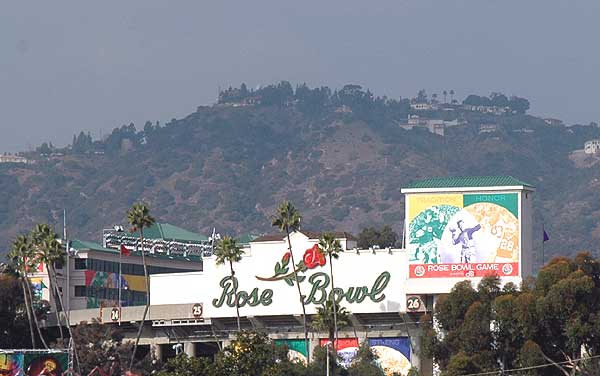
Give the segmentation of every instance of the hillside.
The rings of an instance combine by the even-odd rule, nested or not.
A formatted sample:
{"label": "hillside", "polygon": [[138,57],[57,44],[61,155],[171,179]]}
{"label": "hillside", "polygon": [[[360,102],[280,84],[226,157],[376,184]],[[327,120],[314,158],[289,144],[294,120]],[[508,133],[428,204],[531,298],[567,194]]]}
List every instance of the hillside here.
{"label": "hillside", "polygon": [[[125,212],[134,201],[143,200],[149,203],[153,214],[162,222],[168,222],[208,235],[214,226],[221,233],[261,233],[271,231],[269,218],[278,202],[288,198],[302,211],[304,227],[314,229],[340,229],[357,233],[362,227],[377,224],[391,224],[400,235],[404,212],[400,187],[416,179],[434,176],[495,175],[512,175],[536,186],[536,229],[541,234],[542,221],[551,239],[545,246],[546,253],[571,255],[583,249],[597,250],[600,237],[600,164],[578,169],[568,156],[574,149],[581,149],[586,139],[600,138],[598,126],[550,126],[544,120],[524,114],[523,109],[499,114],[463,110],[457,103],[421,111],[412,110],[410,100],[378,98],[354,85],[332,93],[328,88],[310,89],[304,86],[294,90],[280,83],[252,94],[236,88],[224,92],[216,106],[202,107],[183,119],[173,120],[164,126],[148,123],[139,131],[132,125],[117,128],[106,140],[94,141],[83,133],[74,139],[72,147],[59,150],[44,145],[26,157],[36,160],[34,164],[0,163],[0,246],[5,249],[17,232],[28,230],[35,222],[46,221],[60,228],[63,207],[67,210],[70,236],[99,241],[103,228],[125,222]],[[446,128],[444,138],[421,129],[406,130],[399,127],[409,114],[458,121],[458,125]],[[480,132],[482,123],[496,125],[492,132]]]}

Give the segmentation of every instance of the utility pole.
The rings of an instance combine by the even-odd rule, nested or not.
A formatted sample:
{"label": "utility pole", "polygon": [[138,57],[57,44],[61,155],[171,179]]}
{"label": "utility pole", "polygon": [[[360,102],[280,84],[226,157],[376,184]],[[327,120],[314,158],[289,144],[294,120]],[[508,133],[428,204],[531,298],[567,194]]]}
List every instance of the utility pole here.
{"label": "utility pole", "polygon": [[66,308],[67,314],[67,321],[70,322],[70,250],[69,243],[67,238],[66,209],[63,209],[63,237],[65,244],[67,265],[66,266],[66,289],[63,288],[63,296],[65,290],[66,290]]}

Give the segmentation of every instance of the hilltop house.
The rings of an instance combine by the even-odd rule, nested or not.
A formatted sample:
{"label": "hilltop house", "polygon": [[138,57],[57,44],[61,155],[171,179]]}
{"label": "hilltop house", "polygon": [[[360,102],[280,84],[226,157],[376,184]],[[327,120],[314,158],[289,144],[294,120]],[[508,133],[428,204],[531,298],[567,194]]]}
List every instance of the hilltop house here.
{"label": "hilltop house", "polygon": [[481,124],[479,128],[479,134],[488,133],[493,133],[498,131],[498,126],[497,124],[489,123],[487,124]]}
{"label": "hilltop house", "polygon": [[592,139],[594,140],[589,140],[585,142],[584,146],[584,150],[585,154],[600,154],[600,139]]}
{"label": "hilltop house", "polygon": [[0,163],[20,163],[27,164],[34,163],[24,157],[15,155],[10,155],[6,154],[4,155],[0,155]]}
{"label": "hilltop house", "polygon": [[544,122],[548,125],[553,126],[560,126],[564,125],[562,120],[553,118],[544,118]]}
{"label": "hilltop house", "polygon": [[415,128],[420,128],[425,129],[431,133],[438,134],[436,135],[444,136],[444,132],[446,127],[454,126],[458,125],[458,120],[448,121],[443,120],[439,119],[429,119],[421,118],[417,115],[408,115],[407,123],[403,124],[399,124],[400,128],[407,130],[411,130]]}
{"label": "hilltop house", "polygon": [[496,115],[502,115],[506,113],[510,113],[511,109],[508,107],[489,106],[483,105],[475,105],[463,104],[462,107],[464,110],[469,111],[485,113]]}
{"label": "hilltop house", "polygon": [[411,109],[418,111],[436,110],[437,108],[437,106],[433,104],[425,102],[418,102],[414,103],[411,103],[410,105]]}

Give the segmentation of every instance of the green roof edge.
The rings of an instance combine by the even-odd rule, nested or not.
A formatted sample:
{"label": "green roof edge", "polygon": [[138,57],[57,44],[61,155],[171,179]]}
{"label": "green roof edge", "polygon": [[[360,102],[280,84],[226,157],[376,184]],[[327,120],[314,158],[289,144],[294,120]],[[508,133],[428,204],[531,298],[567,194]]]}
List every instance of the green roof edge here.
{"label": "green roof edge", "polygon": [[535,188],[534,186],[511,176],[463,176],[459,177],[437,177],[419,180],[411,183],[406,186],[402,187],[402,189],[425,189],[448,188],[484,187],[505,186],[522,186],[530,188]]}

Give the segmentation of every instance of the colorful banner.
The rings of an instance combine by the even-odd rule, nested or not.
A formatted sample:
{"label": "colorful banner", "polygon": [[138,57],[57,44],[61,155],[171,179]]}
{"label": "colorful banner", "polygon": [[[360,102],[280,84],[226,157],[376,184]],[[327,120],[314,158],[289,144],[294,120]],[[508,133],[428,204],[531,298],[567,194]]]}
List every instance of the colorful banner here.
{"label": "colorful banner", "polygon": [[0,353],[0,375],[5,376],[20,376],[24,375],[24,367],[23,365],[24,361],[23,354],[19,353]]}
{"label": "colorful banner", "polygon": [[278,339],[274,342],[278,346],[284,346],[284,345],[288,347],[288,357],[290,361],[295,362],[299,362],[303,364],[307,364],[307,354],[306,343],[304,339]]}
{"label": "colorful banner", "polygon": [[369,345],[378,358],[377,362],[387,376],[396,375],[407,375],[411,367],[410,358],[411,360],[411,348],[410,339],[407,337],[398,337],[394,338],[369,338]]}
{"label": "colorful banner", "polygon": [[[339,358],[339,363],[343,368],[348,368],[356,356],[359,348],[359,343],[357,338],[339,338],[335,344],[335,348],[337,352]],[[320,339],[319,345],[323,347],[326,346],[330,339]]]}
{"label": "colorful banner", "polygon": [[[85,286],[97,289],[92,293],[88,293],[87,300],[87,308],[93,308],[117,306],[119,305],[118,299],[107,299],[96,296],[98,289],[119,289],[119,274],[117,273],[85,270]],[[122,299],[121,306],[128,306],[134,305],[133,301],[127,299],[126,292],[131,291],[146,292],[145,278],[143,276],[127,275],[121,274],[121,281]]]}
{"label": "colorful banner", "polygon": [[415,194],[408,196],[408,226],[409,278],[480,277],[491,274],[502,276],[518,276],[520,253],[520,223],[518,217],[518,193],[504,194]]}
{"label": "colorful banner", "polygon": [[48,288],[44,282],[43,278],[38,277],[36,278],[30,278],[30,279],[33,295],[36,299],[41,300],[43,299],[43,289],[47,289]]}
{"label": "colorful banner", "polygon": [[67,371],[69,362],[68,353],[54,350],[39,350],[11,351],[0,353],[0,375],[5,376],[61,376]]}
{"label": "colorful banner", "polygon": [[[85,271],[86,286],[102,287],[109,288],[119,288],[119,274],[110,272],[102,272],[90,270]],[[129,290],[145,292],[146,288],[145,280],[144,276],[129,275],[121,274],[121,288]]]}
{"label": "colorful banner", "polygon": [[62,376],[68,368],[68,354],[66,353],[56,353],[24,354],[25,375],[30,376]]}

